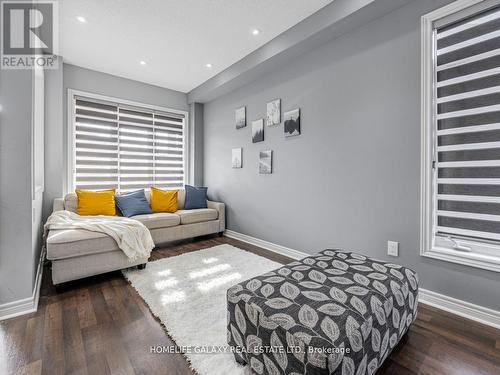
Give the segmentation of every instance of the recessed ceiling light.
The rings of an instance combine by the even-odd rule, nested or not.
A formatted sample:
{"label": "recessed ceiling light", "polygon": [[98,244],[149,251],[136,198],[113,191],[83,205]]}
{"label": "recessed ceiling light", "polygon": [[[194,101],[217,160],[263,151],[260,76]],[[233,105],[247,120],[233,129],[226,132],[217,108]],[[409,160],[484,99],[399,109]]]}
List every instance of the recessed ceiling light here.
{"label": "recessed ceiling light", "polygon": [[208,63],[204,66],[207,68],[212,68],[212,64],[210,63]]}
{"label": "recessed ceiling light", "polygon": [[256,29],[255,28],[252,32],[253,35],[256,36],[260,34],[260,30]]}
{"label": "recessed ceiling light", "polygon": [[140,61],[140,65],[144,65],[142,66],[146,65],[146,62],[142,60]]}
{"label": "recessed ceiling light", "polygon": [[86,19],[82,16],[79,16],[78,15],[77,20],[82,23],[86,23]]}

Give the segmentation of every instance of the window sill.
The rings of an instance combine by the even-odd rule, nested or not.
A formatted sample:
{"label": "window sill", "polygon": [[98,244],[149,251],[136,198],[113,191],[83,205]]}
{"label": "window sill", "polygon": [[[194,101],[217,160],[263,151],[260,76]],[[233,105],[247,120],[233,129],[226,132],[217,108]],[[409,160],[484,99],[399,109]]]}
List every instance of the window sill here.
{"label": "window sill", "polygon": [[427,251],[423,250],[421,253],[422,256],[435,259],[442,260],[459,264],[492,271],[500,272],[500,257],[493,257],[486,255],[459,251],[438,247],[434,247]]}

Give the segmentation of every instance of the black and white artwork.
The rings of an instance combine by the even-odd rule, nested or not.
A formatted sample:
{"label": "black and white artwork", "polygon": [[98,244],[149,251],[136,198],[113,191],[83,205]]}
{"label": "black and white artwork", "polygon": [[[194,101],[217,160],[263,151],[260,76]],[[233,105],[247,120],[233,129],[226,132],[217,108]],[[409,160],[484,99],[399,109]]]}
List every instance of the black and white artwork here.
{"label": "black and white artwork", "polygon": [[235,115],[236,129],[240,129],[241,128],[246,127],[246,107],[244,106],[235,110]]}
{"label": "black and white artwork", "polygon": [[232,168],[242,168],[242,148],[233,148],[232,151]]}
{"label": "black and white artwork", "polygon": [[272,150],[264,150],[259,152],[259,173],[262,174],[271,174],[272,172]]}
{"label": "black and white artwork", "polygon": [[252,122],[252,142],[255,143],[264,141],[264,121],[263,119],[259,119]]}
{"label": "black and white artwork", "polygon": [[269,126],[279,125],[281,121],[281,101],[280,99],[276,99],[266,104],[268,105],[267,106],[266,125]]}
{"label": "black and white artwork", "polygon": [[300,109],[295,109],[284,113],[284,131],[285,137],[289,137],[293,136],[300,135]]}

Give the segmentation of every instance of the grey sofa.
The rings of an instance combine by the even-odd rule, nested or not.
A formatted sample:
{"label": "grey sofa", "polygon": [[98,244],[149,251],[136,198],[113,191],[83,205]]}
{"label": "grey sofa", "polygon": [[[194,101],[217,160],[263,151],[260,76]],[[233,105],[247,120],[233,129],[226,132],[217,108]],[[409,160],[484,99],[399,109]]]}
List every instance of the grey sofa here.
{"label": "grey sofa", "polygon": [[[50,230],[46,241],[47,257],[52,263],[52,279],[55,284],[147,263],[148,259],[146,258],[131,262],[119,248],[115,240],[105,234],[83,230]],[[222,233],[225,229],[225,205],[219,202],[207,201],[208,208],[200,209],[184,210],[184,190],[179,190],[178,211],[174,213],[156,213],[144,215],[138,215],[131,218],[141,221],[150,231],[156,245],[172,241],[190,238],[215,233]],[[76,212],[78,202],[76,194],[71,193],[62,198],[54,199],[53,211],[64,210]],[[149,201],[149,191],[146,191],[146,196]]]}

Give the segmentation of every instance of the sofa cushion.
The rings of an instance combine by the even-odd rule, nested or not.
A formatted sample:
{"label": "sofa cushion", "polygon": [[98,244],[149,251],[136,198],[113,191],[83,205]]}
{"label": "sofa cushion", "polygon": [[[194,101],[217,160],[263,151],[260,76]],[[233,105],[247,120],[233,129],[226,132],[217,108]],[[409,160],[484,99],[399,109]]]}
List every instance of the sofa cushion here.
{"label": "sofa cushion", "polygon": [[202,222],[206,221],[215,220],[218,218],[218,211],[214,209],[204,208],[205,209],[200,209],[180,210],[175,213],[180,216],[180,220],[181,224],[189,224]]}
{"label": "sofa cushion", "polygon": [[185,185],[185,202],[184,209],[196,209],[207,208],[207,187],[196,187],[188,185]]}
{"label": "sofa cushion", "polygon": [[153,187],[152,186],[150,190],[151,194],[150,202],[152,211],[156,213],[161,212],[175,213],[178,209],[178,190],[163,190]]}
{"label": "sofa cushion", "polygon": [[[180,210],[184,209],[185,199],[185,191],[184,189],[180,189],[176,191],[178,192],[177,199],[177,208]],[[145,192],[146,198],[151,205],[151,190],[149,189],[145,189]]]}
{"label": "sofa cushion", "polygon": [[84,216],[90,216],[99,215],[114,216],[116,215],[115,194],[115,189],[98,191],[82,190],[77,189],[75,192],[78,197],[78,201],[77,214]]}
{"label": "sofa cushion", "polygon": [[64,199],[64,209],[72,212],[77,213],[78,202],[78,198],[76,194],[74,193],[70,193],[66,195]]}
{"label": "sofa cushion", "polygon": [[115,240],[111,237],[103,233],[94,232],[81,229],[70,229],[66,230],[50,230],[47,239],[47,259],[51,260],[62,259],[79,256],[107,252],[109,251],[120,250]]}
{"label": "sofa cushion", "polygon": [[115,198],[116,204],[119,210],[123,216],[128,217],[144,214],[152,214],[152,211],[147,200],[143,189],[137,191],[121,195],[116,195]]}
{"label": "sofa cushion", "polygon": [[181,222],[180,216],[175,213],[153,213],[151,214],[145,214],[132,216],[131,218],[137,220],[141,222],[149,229],[154,229],[170,227],[179,225]]}
{"label": "sofa cushion", "polygon": [[[78,199],[75,193],[68,193],[64,198],[64,209],[76,213],[78,204]],[[178,209],[180,210],[184,209],[185,199],[185,190],[181,188],[178,192]],[[150,195],[150,189],[145,189],[145,195],[148,203],[152,202],[150,200],[151,193]]]}

